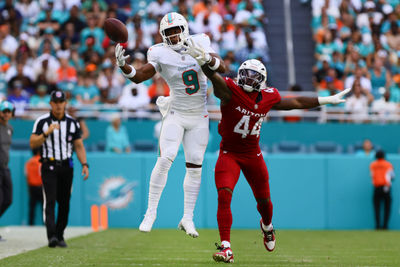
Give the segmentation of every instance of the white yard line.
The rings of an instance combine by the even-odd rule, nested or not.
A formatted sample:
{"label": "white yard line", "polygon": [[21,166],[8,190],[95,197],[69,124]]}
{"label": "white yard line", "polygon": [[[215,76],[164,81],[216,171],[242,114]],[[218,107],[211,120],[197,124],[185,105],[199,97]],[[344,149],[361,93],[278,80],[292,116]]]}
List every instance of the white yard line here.
{"label": "white yard line", "polygon": [[[46,228],[43,226],[11,226],[7,227],[0,227],[0,235],[4,240],[0,241],[0,259],[15,255],[42,247],[47,246],[48,242],[46,234]],[[65,240],[82,235],[85,235],[92,232],[92,229],[89,227],[67,227],[65,231]]]}

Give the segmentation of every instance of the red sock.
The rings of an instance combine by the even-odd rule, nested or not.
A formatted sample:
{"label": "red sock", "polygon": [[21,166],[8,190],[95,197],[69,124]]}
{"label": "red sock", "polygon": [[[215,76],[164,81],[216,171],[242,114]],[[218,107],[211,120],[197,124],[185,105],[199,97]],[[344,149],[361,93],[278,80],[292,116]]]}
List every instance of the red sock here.
{"label": "red sock", "polygon": [[269,200],[267,201],[259,201],[257,204],[257,209],[259,212],[262,218],[263,223],[267,226],[267,225],[271,224],[273,211],[273,206],[271,201]]}
{"label": "red sock", "polygon": [[218,191],[218,205],[217,218],[220,237],[221,242],[222,241],[226,241],[230,242],[230,231],[232,223],[232,215],[230,206],[231,204],[232,194],[228,191],[223,189]]}

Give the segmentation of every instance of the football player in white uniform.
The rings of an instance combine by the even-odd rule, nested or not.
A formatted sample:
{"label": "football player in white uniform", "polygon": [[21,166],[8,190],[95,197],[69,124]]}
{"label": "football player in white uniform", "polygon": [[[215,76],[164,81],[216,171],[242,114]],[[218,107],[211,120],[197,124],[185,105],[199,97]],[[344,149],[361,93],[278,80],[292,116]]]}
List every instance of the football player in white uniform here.
{"label": "football player in white uniform", "polygon": [[[201,54],[210,68],[222,73],[226,70],[223,62],[210,46],[210,38],[204,34],[189,36],[188,23],[182,15],[174,12],[165,15],[160,22],[160,33],[164,42],[150,47],[147,53],[148,63],[137,69],[125,62],[128,57],[124,55],[125,50],[118,43],[115,52],[117,63],[123,72],[124,76],[137,83],[150,79],[157,71],[164,78],[170,89],[170,97],[159,97],[156,102],[163,116],[163,121],[159,141],[160,153],[151,175],[149,188],[148,207],[144,218],[138,229],[143,232],[150,232],[156,217],[159,200],[166,183],[169,170],[176,156],[181,142],[184,149],[186,164],[186,174],[184,180],[184,213],[178,227],[192,237],[199,237],[193,222],[193,213],[200,188],[203,157],[208,143],[209,135],[209,119],[206,107],[207,79],[200,66],[194,57]],[[187,42],[197,46],[197,50],[188,50]]]}

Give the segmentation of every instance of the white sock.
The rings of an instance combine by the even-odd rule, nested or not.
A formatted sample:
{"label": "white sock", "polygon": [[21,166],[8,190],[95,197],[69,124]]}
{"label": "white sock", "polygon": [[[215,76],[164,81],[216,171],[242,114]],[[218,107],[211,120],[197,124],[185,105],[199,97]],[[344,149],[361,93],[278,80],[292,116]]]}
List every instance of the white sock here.
{"label": "white sock", "polygon": [[170,160],[165,158],[159,157],[155,165],[151,174],[149,189],[148,206],[146,214],[156,214],[159,201],[164,188],[166,184],[169,170],[172,164]]}
{"label": "white sock", "polygon": [[193,213],[197,199],[200,188],[201,182],[201,176],[202,168],[186,168],[186,173],[183,186],[184,188],[184,213],[183,218],[186,219],[193,220]]}
{"label": "white sock", "polygon": [[263,222],[262,225],[262,226],[265,232],[266,231],[269,232],[267,231],[272,231],[273,230],[273,226],[271,222],[269,225],[266,226]]}
{"label": "white sock", "polygon": [[230,247],[230,242],[226,241],[222,241],[221,244],[222,247],[226,248]]}

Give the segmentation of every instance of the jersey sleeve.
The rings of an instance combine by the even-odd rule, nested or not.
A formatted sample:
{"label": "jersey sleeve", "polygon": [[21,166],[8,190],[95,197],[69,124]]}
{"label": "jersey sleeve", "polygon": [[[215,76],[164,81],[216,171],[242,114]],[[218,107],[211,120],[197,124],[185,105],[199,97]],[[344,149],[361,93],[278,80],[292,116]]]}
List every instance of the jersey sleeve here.
{"label": "jersey sleeve", "polygon": [[279,92],[276,88],[268,88],[273,90],[274,102],[274,104],[276,104],[280,102],[281,100],[281,96]]}
{"label": "jersey sleeve", "polygon": [[148,63],[152,64],[157,72],[161,72],[161,68],[159,64],[159,60],[158,49],[154,46],[153,46],[149,48],[147,52],[147,57]]}
{"label": "jersey sleeve", "polygon": [[75,127],[75,132],[72,133],[72,140],[75,140],[81,138],[82,134],[81,128],[79,123],[78,121],[74,121]]}
{"label": "jersey sleeve", "polygon": [[211,42],[209,36],[203,33],[202,34],[198,34],[193,36],[192,38],[194,39],[195,43],[200,45],[204,48],[205,52],[210,53],[216,53],[214,49],[211,46]]}
{"label": "jersey sleeve", "polygon": [[32,132],[34,134],[39,135],[43,133],[43,128],[44,120],[38,119],[37,119],[34,124]]}

